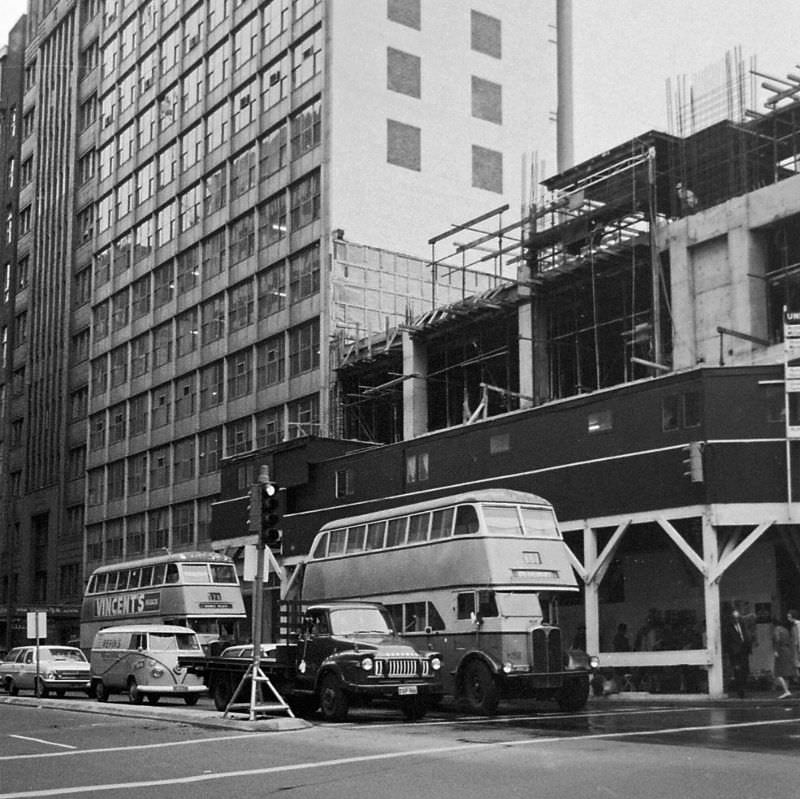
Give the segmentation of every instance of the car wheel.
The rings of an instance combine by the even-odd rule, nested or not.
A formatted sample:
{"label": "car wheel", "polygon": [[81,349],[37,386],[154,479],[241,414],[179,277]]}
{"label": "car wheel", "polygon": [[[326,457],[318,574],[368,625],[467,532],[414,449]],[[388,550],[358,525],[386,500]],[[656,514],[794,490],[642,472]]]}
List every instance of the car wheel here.
{"label": "car wheel", "polygon": [[147,700],[150,705],[155,705],[159,703],[160,697],[158,694],[148,694],[147,696]]}
{"label": "car wheel", "polygon": [[17,696],[19,693],[19,688],[13,679],[9,679],[6,686],[6,689],[9,695],[13,696]]}
{"label": "car wheel", "polygon": [[494,715],[497,710],[499,695],[498,686],[488,667],[483,662],[474,661],[467,664],[464,670],[462,681],[462,695],[467,708],[472,713],[483,715]]}
{"label": "car wheel", "polygon": [[128,692],[127,690],[129,704],[140,704],[143,702],[144,696],[139,689],[136,681],[134,678],[130,678],[128,684]]}
{"label": "car wheel", "polygon": [[427,711],[427,706],[424,699],[419,696],[406,697],[400,700],[400,708],[404,718],[407,721],[416,721],[422,719],[425,715]]}
{"label": "car wheel", "polygon": [[198,703],[199,696],[195,694],[192,694],[184,696],[184,701],[187,706],[194,706]]}
{"label": "car wheel", "polygon": [[44,682],[41,678],[36,678],[34,686],[34,695],[38,698],[47,698],[49,694],[49,691]]}
{"label": "car wheel", "polygon": [[94,684],[94,694],[96,699],[100,702],[104,703],[108,701],[109,697],[109,691],[101,679]]}
{"label": "car wheel", "polygon": [[337,722],[346,720],[348,712],[348,698],[341,686],[339,678],[334,674],[328,674],[323,677],[320,688],[319,695],[320,707],[323,717],[327,721]]}
{"label": "car wheel", "polygon": [[226,710],[232,694],[227,680],[222,679],[215,682],[213,692],[213,697],[214,705],[216,710],[222,712]]}

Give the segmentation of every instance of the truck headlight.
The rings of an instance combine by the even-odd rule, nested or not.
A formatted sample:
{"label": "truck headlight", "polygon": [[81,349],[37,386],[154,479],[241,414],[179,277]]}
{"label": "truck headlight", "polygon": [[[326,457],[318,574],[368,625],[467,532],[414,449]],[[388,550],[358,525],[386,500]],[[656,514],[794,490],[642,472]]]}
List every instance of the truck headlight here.
{"label": "truck headlight", "polygon": [[58,672],[50,671],[45,674],[45,679],[50,680],[58,679],[59,676]]}
{"label": "truck headlight", "polygon": [[361,668],[365,671],[369,672],[373,670],[374,666],[374,660],[370,657],[366,657],[361,660]]}
{"label": "truck headlight", "polygon": [[589,657],[589,664],[591,669],[599,669],[599,657],[595,655]]}
{"label": "truck headlight", "polygon": [[430,666],[433,671],[437,671],[441,669],[441,658],[437,657],[430,658]]}

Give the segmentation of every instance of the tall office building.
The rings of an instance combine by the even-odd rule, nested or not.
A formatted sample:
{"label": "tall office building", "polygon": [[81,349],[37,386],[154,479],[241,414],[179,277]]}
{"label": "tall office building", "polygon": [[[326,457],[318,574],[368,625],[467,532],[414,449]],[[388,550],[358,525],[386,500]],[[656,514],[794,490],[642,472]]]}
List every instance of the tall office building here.
{"label": "tall office building", "polygon": [[[334,243],[343,241],[425,258],[429,238],[459,221],[507,204],[517,219],[531,153],[553,166],[556,50],[550,42],[555,4],[506,0],[29,0],[24,100],[22,104],[17,275],[9,348],[7,432],[6,531],[16,525],[20,541],[9,618],[23,608],[50,606],[64,617],[51,634],[64,638],[75,629],[83,576],[98,563],[160,551],[203,546],[219,482],[219,459],[310,433],[330,434],[330,341],[335,334]],[[364,271],[363,304],[368,309],[378,260]],[[429,296],[420,280],[402,290],[410,305]],[[392,257],[389,277],[404,276],[404,258]]]}

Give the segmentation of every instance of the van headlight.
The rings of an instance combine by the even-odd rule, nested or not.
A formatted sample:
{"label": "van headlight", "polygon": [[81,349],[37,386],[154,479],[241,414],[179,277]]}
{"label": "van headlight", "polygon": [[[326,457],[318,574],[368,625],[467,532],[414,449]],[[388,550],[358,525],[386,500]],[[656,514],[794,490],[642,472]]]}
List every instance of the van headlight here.
{"label": "van headlight", "polygon": [[163,668],[159,667],[156,666],[151,669],[151,675],[155,678],[159,678],[163,676],[164,672]]}
{"label": "van headlight", "polygon": [[361,660],[361,667],[364,671],[371,672],[374,667],[374,659],[370,657],[366,657]]}

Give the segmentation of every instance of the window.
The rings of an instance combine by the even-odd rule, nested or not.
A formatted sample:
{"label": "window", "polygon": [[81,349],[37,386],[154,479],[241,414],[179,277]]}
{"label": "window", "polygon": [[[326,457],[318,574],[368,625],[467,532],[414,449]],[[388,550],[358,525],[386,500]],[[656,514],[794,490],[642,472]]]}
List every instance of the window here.
{"label": "window", "polygon": [[132,285],[132,319],[139,319],[150,311],[150,275],[148,274],[137,280]]}
{"label": "window", "polygon": [[249,416],[226,425],[226,455],[229,456],[250,451],[252,448],[252,438],[251,421]]}
{"label": "window", "polygon": [[157,112],[157,105],[153,103],[141,111],[137,119],[137,127],[136,131],[137,147],[142,149],[154,140],[156,130]]}
{"label": "window", "polygon": [[175,418],[176,420],[190,417],[194,415],[196,410],[196,382],[195,375],[193,374],[187,377],[184,377],[175,382]]}
{"label": "window", "polygon": [[320,424],[319,395],[316,394],[297,400],[288,404],[288,433],[290,439],[311,435],[319,434]]}
{"label": "window", "polygon": [[173,461],[174,481],[177,483],[193,479],[195,475],[195,439],[193,437],[178,441],[174,444]]}
{"label": "window", "polygon": [[[207,89],[209,93],[227,79],[229,68],[229,44],[227,38],[223,43],[214,49],[208,56],[206,64],[206,71]],[[215,3],[211,3],[209,13],[211,13],[211,7]],[[209,28],[211,27],[211,23],[209,23]]]}
{"label": "window", "polygon": [[136,263],[150,255],[153,248],[153,224],[151,218],[147,218],[134,228],[133,262]]}
{"label": "window", "polygon": [[176,320],[177,333],[176,338],[177,358],[195,351],[198,347],[199,332],[198,317],[198,307],[194,307],[179,315]]}
{"label": "window", "polygon": [[322,55],[322,28],[317,28],[312,34],[296,44],[292,52],[292,84],[295,89],[308,81],[321,72],[323,60]]}
{"label": "window", "polygon": [[176,233],[176,202],[172,201],[157,211],[156,218],[155,240],[156,246],[160,247],[165,245],[172,241]]}
{"label": "window", "polygon": [[183,134],[181,138],[181,171],[185,172],[191,167],[200,161],[203,153],[204,139],[203,135],[202,122],[199,122]]}
{"label": "window", "polygon": [[177,258],[177,289],[179,294],[183,294],[191,290],[198,284],[200,251],[199,245],[195,245],[188,249],[181,252]]}
{"label": "window", "polygon": [[613,429],[613,415],[611,410],[606,409],[591,413],[587,416],[587,429],[590,434],[609,431]]}
{"label": "window", "polygon": [[316,171],[292,185],[290,192],[290,209],[292,230],[296,231],[301,227],[319,218],[320,212],[320,173]]}
{"label": "window", "polygon": [[170,394],[171,388],[168,383],[153,390],[151,398],[151,423],[153,430],[169,424],[171,416],[171,401]]}
{"label": "window", "polygon": [[145,518],[144,514],[139,514],[127,518],[126,551],[128,556],[135,556],[143,554],[145,550]]}
{"label": "window", "polygon": [[129,403],[129,432],[132,437],[146,432],[149,415],[149,406],[147,394],[143,394],[132,398]]}
{"label": "window", "polygon": [[233,38],[233,69],[236,70],[257,55],[259,48],[259,18],[258,14],[254,14],[250,19],[234,31]]}
{"label": "window", "polygon": [[100,396],[106,392],[108,387],[108,364],[107,357],[103,355],[93,361],[91,365],[92,383],[92,397]]}
{"label": "window", "polygon": [[149,333],[145,333],[131,340],[131,380],[144,375],[148,373],[149,350],[150,346],[149,339]]}
{"label": "window", "polygon": [[107,478],[107,498],[109,502],[124,499],[125,493],[125,460],[120,460],[113,463],[109,464]]}
{"label": "window", "polygon": [[248,395],[252,392],[252,350],[248,348],[228,357],[228,401]]}
{"label": "window", "polygon": [[220,105],[207,116],[206,121],[205,146],[206,154],[211,153],[227,141],[228,137],[228,125],[230,113],[227,101]]}
{"label": "window", "polygon": [[171,260],[156,268],[153,272],[153,307],[158,308],[168,303],[173,299],[174,289],[174,265]]}
{"label": "window", "polygon": [[222,338],[225,332],[225,303],[224,294],[220,294],[204,303],[201,308],[201,326],[202,344],[204,345]]}
{"label": "window", "polygon": [[266,247],[279,241],[287,235],[287,219],[286,194],[281,192],[270,199],[264,204],[259,207],[259,247]]}
{"label": "window", "polygon": [[161,151],[158,156],[158,187],[163,188],[169,185],[175,179],[176,175],[177,143],[173,143],[168,147]]}
{"label": "window", "polygon": [[150,461],[150,489],[155,489],[167,487],[170,482],[170,469],[169,446],[165,446],[154,449],[151,454]]}
{"label": "window", "polygon": [[128,458],[128,494],[133,497],[147,490],[148,462],[147,453],[142,453]]}
{"label": "window", "polygon": [[271,408],[256,415],[256,448],[263,448],[277,444],[283,441],[283,408],[279,406]]}
{"label": "window", "polygon": [[[82,158],[82,165],[83,169],[80,175],[82,183],[94,176],[96,160],[96,151],[91,150],[85,162]],[[25,160],[21,166],[21,185],[24,187],[31,183],[33,179],[33,159],[32,157]],[[86,173],[87,168],[90,173],[87,177]]]}
{"label": "window", "polygon": [[680,413],[679,395],[670,395],[662,398],[662,431],[669,431],[678,430],[680,426],[680,422],[679,411]]}
{"label": "window", "polygon": [[89,422],[89,447],[91,451],[96,451],[105,447],[106,437],[106,421],[105,412],[102,411],[91,416]]}
{"label": "window", "polygon": [[166,507],[160,509],[148,511],[149,551],[154,552],[168,548],[169,543],[169,511]]}
{"label": "window", "polygon": [[201,218],[200,209],[204,194],[204,187],[203,183],[196,183],[191,187],[180,195],[178,199],[179,208],[178,215],[178,224],[179,232],[183,233],[199,223]]}
{"label": "window", "polygon": [[96,306],[93,310],[93,336],[95,341],[99,341],[109,334],[109,301],[104,301]]}
{"label": "window", "polygon": [[127,380],[128,368],[128,348],[126,344],[111,350],[110,357],[111,367],[110,372],[111,388],[123,385]]}
{"label": "window", "polygon": [[193,502],[186,502],[174,506],[173,511],[173,546],[189,546],[193,544],[195,527],[194,522],[194,506]]}
{"label": "window", "polygon": [[337,470],[335,474],[335,494],[336,498],[341,498],[354,495],[353,478],[353,469],[345,469]]}
{"label": "window", "polygon": [[249,212],[245,215],[231,224],[230,231],[231,264],[235,264],[244,259],[253,255],[255,250],[255,222],[253,212]]}
{"label": "window", "polygon": [[233,159],[231,165],[231,198],[232,200],[242,195],[255,186],[256,170],[256,146],[254,145]]}
{"label": "window", "polygon": [[239,330],[253,323],[254,319],[254,288],[252,279],[248,279],[247,281],[232,288],[229,295],[229,325],[231,331]]}
{"label": "window", "polygon": [[309,152],[321,144],[321,101],[317,100],[309,106],[297,113],[291,120],[291,159],[296,159]]}
{"label": "window", "polygon": [[316,244],[293,257],[290,261],[290,296],[292,304],[304,298],[317,294],[320,289],[320,254],[319,245]]}
{"label": "window", "polygon": [[286,305],[287,288],[286,283],[286,270],[282,262],[258,274],[258,318],[262,319],[283,309]]}
{"label": "window", "polygon": [[284,334],[279,334],[259,343],[257,347],[257,389],[262,389],[283,382],[285,375],[285,353]]}
{"label": "window", "polygon": [[155,164],[155,160],[151,160],[136,172],[136,201],[137,205],[141,204],[151,198],[154,193],[156,171]]}
{"label": "window", "polygon": [[696,427],[700,426],[702,419],[702,415],[701,396],[699,392],[687,392],[683,394],[684,426],[688,428]]}
{"label": "window", "polygon": [[416,98],[421,98],[421,61],[419,57],[390,47],[387,50],[387,89]]}
{"label": "window", "polygon": [[472,150],[472,187],[499,193],[503,192],[503,174],[502,153],[473,145]]}
{"label": "window", "polygon": [[160,52],[160,70],[162,75],[177,65],[180,58],[181,38],[180,26],[176,26],[173,30],[168,33],[162,40]]}
{"label": "window", "polygon": [[204,4],[201,4],[185,18],[184,22],[183,41],[184,53],[190,52],[201,44],[203,36],[203,31],[205,20],[205,11]]}
{"label": "window", "polygon": [[289,73],[289,58],[287,54],[268,66],[260,75],[261,85],[261,112],[267,112],[287,97]]}
{"label": "window", "polygon": [[387,18],[391,21],[419,30],[421,29],[421,19],[420,0],[388,0],[387,5]]}
{"label": "window", "polygon": [[82,446],[71,449],[68,454],[67,473],[67,478],[71,480],[79,479],[83,478],[86,466],[86,451],[85,447]]}
{"label": "window", "polygon": [[289,330],[289,373],[291,377],[310,371],[319,367],[319,319],[317,318]]}
{"label": "window", "polygon": [[502,124],[502,86],[472,75],[471,83],[472,117],[498,124]]}
{"label": "window", "polygon": [[501,20],[473,10],[471,10],[471,49],[498,59],[502,58],[501,33]]}
{"label": "window", "polygon": [[113,295],[111,302],[112,318],[112,330],[116,332],[126,326],[129,320],[129,293],[127,288]]}
{"label": "window", "polygon": [[263,182],[287,165],[287,125],[283,124],[264,135],[260,142],[259,178]]}
{"label": "window", "polygon": [[508,433],[501,433],[503,434],[492,435],[490,438],[490,454],[494,455],[497,454],[510,451],[511,447],[510,442],[510,437]]}
{"label": "window", "polygon": [[233,94],[233,114],[232,118],[233,134],[237,133],[253,122],[256,116],[257,110],[256,81],[254,80]]}
{"label": "window", "polygon": [[96,506],[102,504],[104,500],[105,488],[105,469],[102,467],[88,472],[87,478],[87,504],[90,506]]}
{"label": "window", "polygon": [[207,280],[224,272],[226,265],[226,247],[225,238],[226,232],[224,228],[203,240],[203,260],[202,264],[203,272],[203,280]]}
{"label": "window", "polygon": [[394,165],[417,171],[421,171],[421,129],[388,118],[387,123],[387,162]]}
{"label": "window", "polygon": [[203,411],[219,405],[224,401],[224,368],[222,360],[205,367],[200,372],[200,410]]}
{"label": "window", "polygon": [[219,469],[221,453],[221,430],[218,428],[201,432],[198,438],[198,471],[201,476],[217,472]]}
{"label": "window", "polygon": [[153,368],[156,369],[169,363],[172,359],[172,322],[169,321],[153,329]]}
{"label": "window", "polygon": [[429,456],[427,452],[409,454],[406,457],[406,482],[409,483],[425,481],[429,480]]}

